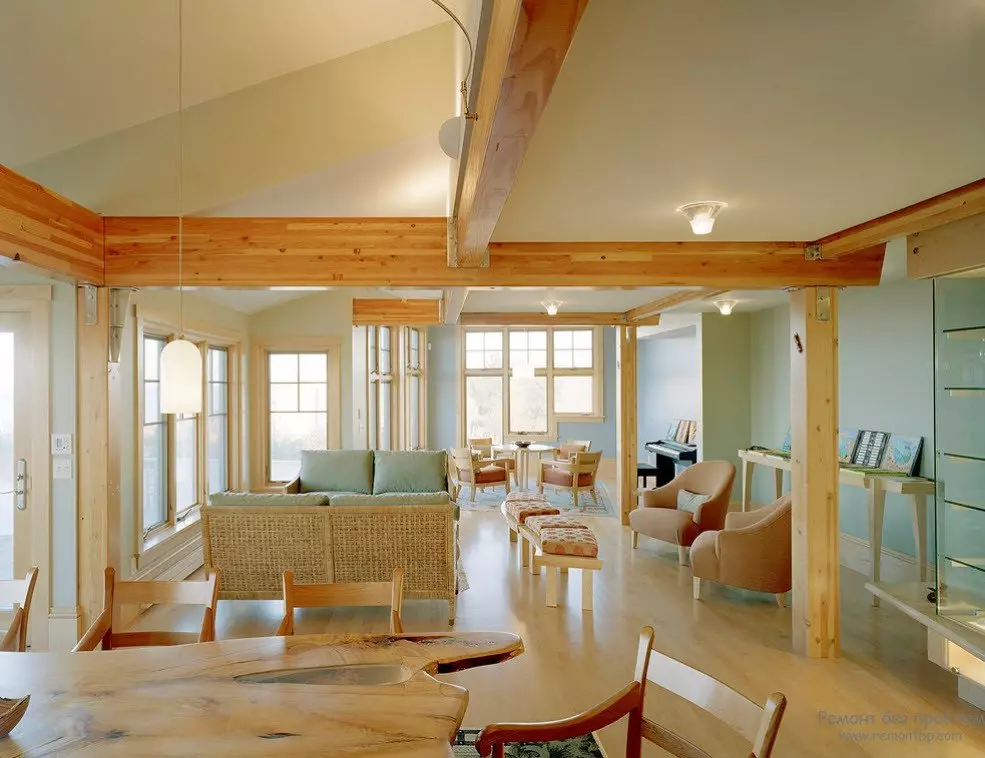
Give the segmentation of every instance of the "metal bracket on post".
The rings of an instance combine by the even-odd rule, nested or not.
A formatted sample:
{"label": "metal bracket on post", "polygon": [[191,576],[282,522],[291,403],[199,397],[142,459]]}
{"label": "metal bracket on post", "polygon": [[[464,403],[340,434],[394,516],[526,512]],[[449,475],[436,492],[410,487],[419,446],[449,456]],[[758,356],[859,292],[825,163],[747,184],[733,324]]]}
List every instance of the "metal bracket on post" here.
{"label": "metal bracket on post", "polygon": [[831,287],[816,287],[815,320],[819,322],[828,322],[831,318]]}
{"label": "metal bracket on post", "polygon": [[805,256],[806,260],[811,261],[822,260],[822,252],[820,244],[810,244],[805,247]]}
{"label": "metal bracket on post", "polygon": [[128,288],[114,288],[110,289],[109,306],[109,362],[119,364],[126,321],[132,289]]}
{"label": "metal bracket on post", "polygon": [[81,285],[83,293],[85,306],[84,311],[84,326],[96,326],[98,322],[98,312],[97,289],[94,285],[86,283]]}

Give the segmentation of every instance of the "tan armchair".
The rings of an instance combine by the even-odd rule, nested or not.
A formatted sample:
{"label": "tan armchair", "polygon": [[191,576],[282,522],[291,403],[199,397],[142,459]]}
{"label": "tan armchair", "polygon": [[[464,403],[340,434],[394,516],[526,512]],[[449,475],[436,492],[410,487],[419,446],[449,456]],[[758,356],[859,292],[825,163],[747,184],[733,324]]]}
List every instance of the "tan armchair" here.
{"label": "tan armchair", "polygon": [[457,448],[452,451],[455,472],[456,486],[453,494],[456,501],[463,486],[470,486],[470,501],[474,503],[476,490],[484,491],[488,487],[504,486],[507,495],[510,491],[510,473],[494,459],[473,457],[471,448]]}
{"label": "tan armchair", "polygon": [[[680,565],[686,565],[688,549],[702,532],[723,529],[735,474],[735,467],[727,461],[702,461],[688,467],[670,483],[657,489],[643,491],[640,500],[642,505],[629,514],[633,548],[637,547],[639,534],[677,545]],[[692,511],[678,509],[678,493],[683,490],[709,498]]]}
{"label": "tan armchair", "polygon": [[571,491],[574,507],[578,506],[578,491],[588,491],[596,505],[600,504],[596,487],[597,481],[597,474],[602,452],[576,452],[567,460],[555,460],[541,461],[538,473],[538,492],[543,493],[545,484],[560,489],[565,489]]}
{"label": "tan armchair", "polygon": [[515,486],[518,485],[517,474],[517,461],[515,456],[507,452],[495,452],[493,449],[493,437],[485,437],[483,438],[469,438],[468,444],[473,453],[478,453],[481,458],[493,460],[495,464],[504,468],[511,474]]}
{"label": "tan armchair", "polygon": [[690,555],[694,578],[693,585],[694,599],[700,599],[701,579],[741,588],[775,595],[778,605],[783,606],[786,592],[792,588],[792,571],[791,540],[792,518],[790,495],[785,495],[771,505],[752,511],[727,514],[724,530],[703,532],[693,543]]}

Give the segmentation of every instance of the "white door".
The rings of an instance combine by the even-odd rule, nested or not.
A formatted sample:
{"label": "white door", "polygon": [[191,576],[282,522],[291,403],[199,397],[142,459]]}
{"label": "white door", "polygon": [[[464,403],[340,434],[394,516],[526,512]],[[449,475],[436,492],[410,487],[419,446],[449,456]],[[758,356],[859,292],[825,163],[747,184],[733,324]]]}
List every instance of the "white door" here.
{"label": "white door", "polygon": [[[29,466],[31,443],[31,409],[33,400],[30,388],[32,366],[30,316],[25,313],[0,313],[0,580],[23,577],[30,567],[31,550]],[[9,627],[12,608],[0,606],[0,630]]]}

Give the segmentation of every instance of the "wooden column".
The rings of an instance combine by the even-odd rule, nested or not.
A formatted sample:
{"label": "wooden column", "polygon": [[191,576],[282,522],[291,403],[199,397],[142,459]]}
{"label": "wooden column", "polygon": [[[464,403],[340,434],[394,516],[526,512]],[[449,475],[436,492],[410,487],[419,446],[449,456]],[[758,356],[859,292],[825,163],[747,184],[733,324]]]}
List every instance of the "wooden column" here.
{"label": "wooden column", "polygon": [[618,326],[617,331],[617,407],[616,411],[617,463],[617,497],[623,525],[629,525],[629,512],[636,507],[637,497],[637,328],[633,326]]}
{"label": "wooden column", "polygon": [[[119,535],[119,511],[110,504],[119,504],[117,480],[115,493],[111,491],[110,472],[110,422],[109,305],[109,288],[94,289],[97,322],[93,325],[86,325],[86,287],[77,289],[77,354],[78,376],[77,396],[78,574],[78,601],[81,611],[83,628],[87,628],[102,609],[105,566],[117,564],[118,544],[112,535]],[[115,384],[120,384],[117,364]]]}
{"label": "wooden column", "polygon": [[839,653],[839,536],[838,513],[839,476],[837,453],[838,403],[838,339],[837,294],[834,288],[807,287],[791,293],[790,308],[791,336],[791,489],[793,508],[793,581],[792,636],[795,650],[813,658],[836,657]]}

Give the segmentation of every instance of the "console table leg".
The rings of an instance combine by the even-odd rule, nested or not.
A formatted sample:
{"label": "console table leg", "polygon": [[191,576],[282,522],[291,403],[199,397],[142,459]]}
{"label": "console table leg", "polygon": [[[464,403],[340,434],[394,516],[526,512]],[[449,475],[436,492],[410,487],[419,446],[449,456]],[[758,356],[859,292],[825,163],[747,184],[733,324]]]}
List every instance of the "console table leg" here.
{"label": "console table leg", "polygon": [[916,494],[911,496],[913,512],[913,522],[915,545],[915,556],[918,566],[919,579],[922,583],[926,583],[927,579],[927,495]]}
{"label": "console table leg", "polygon": [[784,470],[780,468],[774,469],[775,485],[775,496],[778,500],[783,494],[783,490]]}
{"label": "console table leg", "polygon": [[[881,573],[881,558],[885,502],[886,494],[880,485],[878,481],[872,480],[869,492],[869,514],[870,542],[870,581],[876,583],[880,581]],[[872,605],[878,607],[880,603],[878,596],[872,595]]]}
{"label": "console table leg", "polygon": [[742,465],[742,497],[741,508],[743,512],[748,511],[751,499],[751,495],[753,474],[753,463],[749,461],[743,460]]}

